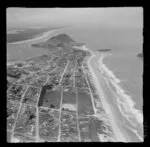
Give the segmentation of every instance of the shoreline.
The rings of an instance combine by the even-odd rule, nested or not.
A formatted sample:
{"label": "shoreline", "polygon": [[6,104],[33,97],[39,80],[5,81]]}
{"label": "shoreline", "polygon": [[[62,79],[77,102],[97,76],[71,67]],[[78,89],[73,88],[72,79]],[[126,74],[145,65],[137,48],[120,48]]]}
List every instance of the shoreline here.
{"label": "shoreline", "polygon": [[100,82],[99,81],[96,74],[94,72],[93,66],[91,66],[91,63],[90,65],[92,59],[96,57],[96,55],[89,49],[84,45],[85,46],[80,47],[76,47],[77,49],[86,50],[84,51],[88,51],[92,54],[91,55],[87,60],[86,62],[88,66],[89,70],[89,72],[90,72],[92,76],[92,80],[94,81],[96,89],[98,94],[101,99],[99,100],[101,101],[107,116],[110,123],[112,127],[113,131],[115,135],[114,137],[115,137],[117,142],[129,142],[129,140],[125,138],[123,134],[120,129],[121,128],[118,128],[116,121],[114,118],[114,116],[112,112],[113,111],[110,105],[107,101],[107,100],[103,91],[103,89]]}
{"label": "shoreline", "polygon": [[[131,123],[131,122],[134,117],[134,121],[137,123],[135,124],[132,123],[132,127],[133,126],[137,128],[142,128],[143,118],[143,117],[140,111],[135,109],[134,107],[134,103],[131,98],[123,95],[125,95],[124,90],[117,84],[120,83],[120,80],[116,78],[114,74],[108,69],[102,61],[102,59],[108,54],[104,53],[102,54],[98,53],[100,54],[95,54],[96,59],[97,58],[96,62],[97,62],[98,67],[96,67],[101,73],[104,79],[105,83],[111,92],[114,87],[112,87],[109,85],[107,85],[113,81],[113,84],[118,85],[115,88],[117,87],[117,94],[119,93],[119,95],[124,101],[126,103],[121,103],[123,108],[127,108],[125,110],[129,111],[128,112],[128,114],[124,114],[121,107],[120,106],[120,102],[117,101],[119,100],[116,100],[116,97],[113,97],[113,101],[115,102],[116,101],[116,104],[120,111],[122,115],[122,117],[124,117]],[[130,130],[135,133],[135,135],[136,136],[138,137],[138,140],[143,141],[143,137],[142,137],[137,133],[134,132],[137,132],[137,130],[132,128]],[[112,106],[107,101],[107,99],[106,99],[105,103],[108,103],[110,109],[110,111]],[[92,67],[94,71],[95,70],[92,64],[91,69]],[[99,84],[101,87],[101,84],[99,80]],[[123,99],[127,98],[129,99],[125,100]],[[105,76],[108,74],[110,76]],[[98,79],[93,81],[98,81]],[[101,89],[103,90],[103,85]],[[130,122],[130,118],[131,117],[132,117]],[[136,118],[137,121],[135,121],[135,118]],[[94,72],[93,70],[93,74],[95,74]],[[94,76],[98,76],[100,75],[96,75]],[[112,110],[113,111],[114,107]],[[125,125],[128,127],[126,124]],[[90,58],[89,60],[91,60]],[[112,93],[115,93],[116,91],[115,92]],[[105,99],[105,97],[103,98]],[[130,117],[129,115],[130,113]],[[104,91],[105,93],[105,90]],[[118,98],[118,95],[117,96]],[[113,117],[113,114],[112,115]],[[124,118],[123,119],[124,121]]]}
{"label": "shoreline", "polygon": [[[96,86],[96,87],[105,109],[110,119],[111,125],[112,123],[112,127],[115,131],[113,132],[117,132],[116,135],[119,141],[124,142],[132,142],[132,138],[134,141],[137,140],[141,142],[143,141],[143,137],[140,133],[144,134],[143,133],[142,126],[143,121],[143,117],[142,112],[134,108],[135,103],[134,102],[129,95],[127,95],[123,89],[118,85],[121,81],[121,80],[116,78],[112,71],[108,69],[106,65],[102,62],[102,60],[108,53],[97,54],[95,51],[95,53],[89,49],[85,46],[81,46],[83,47],[77,48],[80,49],[85,50],[90,52],[91,56],[88,58],[87,63],[88,66]],[[96,69],[101,72],[102,73],[100,73],[105,83],[105,84],[111,93],[111,97],[110,98],[106,96],[105,97],[105,92],[106,92],[102,84],[101,86],[101,79],[99,82],[98,78],[99,74],[97,75],[95,72]],[[97,63],[96,67],[95,67],[91,64],[91,60],[93,59],[95,58]],[[125,117],[130,124],[129,127],[128,125],[124,123]],[[113,103],[107,101],[112,97],[113,99],[112,98]],[[128,132],[126,128],[130,128],[130,132]],[[118,110],[114,109],[114,107],[118,107]],[[114,87],[108,84],[111,83]],[[117,119],[120,115],[121,118]],[[122,100],[120,104],[120,99]],[[118,114],[114,113],[118,112]],[[116,89],[115,90],[115,91],[112,90]],[[122,111],[125,110],[125,112]],[[122,119],[122,120],[119,119],[123,118]],[[112,95],[113,92],[113,97]],[[117,97],[116,95],[117,92]],[[127,134],[129,133],[130,135]]]}
{"label": "shoreline", "polygon": [[122,142],[127,142],[127,141],[121,132],[119,128],[118,128],[113,116],[112,112],[111,107],[107,101],[106,97],[104,95],[103,89],[101,84],[100,84],[98,79],[97,78],[97,77],[92,68],[90,64],[91,60],[94,58],[95,58],[96,55],[91,51],[90,52],[92,53],[91,57],[87,60],[87,64],[91,73],[96,86],[97,91],[99,96],[100,96],[102,103],[104,107],[109,120],[114,131],[115,135],[117,139],[117,141]]}

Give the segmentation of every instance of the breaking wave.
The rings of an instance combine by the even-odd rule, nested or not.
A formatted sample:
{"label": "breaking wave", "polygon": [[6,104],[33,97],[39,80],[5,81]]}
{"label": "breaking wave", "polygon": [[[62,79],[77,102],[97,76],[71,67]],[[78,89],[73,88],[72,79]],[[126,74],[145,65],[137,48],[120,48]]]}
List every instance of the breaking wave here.
{"label": "breaking wave", "polygon": [[113,92],[114,92],[117,99],[116,98],[116,102],[121,113],[134,127],[138,127],[138,126],[143,124],[143,115],[141,111],[134,108],[135,104],[135,103],[132,99],[132,97],[125,92],[126,91],[122,89],[119,84],[122,81],[118,79],[110,69],[108,69],[106,65],[102,62],[104,57],[109,54],[103,53],[102,53],[98,62],[99,64],[99,69],[104,76],[106,83],[109,87],[112,87]]}

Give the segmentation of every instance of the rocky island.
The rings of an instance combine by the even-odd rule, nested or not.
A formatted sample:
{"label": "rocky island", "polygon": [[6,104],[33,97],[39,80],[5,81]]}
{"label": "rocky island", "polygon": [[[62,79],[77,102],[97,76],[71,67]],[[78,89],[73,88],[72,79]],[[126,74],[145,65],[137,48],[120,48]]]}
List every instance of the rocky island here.
{"label": "rocky island", "polygon": [[136,55],[138,56],[136,57],[143,58],[143,53],[140,53]]}

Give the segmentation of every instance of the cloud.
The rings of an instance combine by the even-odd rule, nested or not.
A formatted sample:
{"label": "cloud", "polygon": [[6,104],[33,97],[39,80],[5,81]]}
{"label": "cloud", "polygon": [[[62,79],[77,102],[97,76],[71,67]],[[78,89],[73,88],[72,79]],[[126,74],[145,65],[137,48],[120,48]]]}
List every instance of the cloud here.
{"label": "cloud", "polygon": [[11,25],[22,26],[26,26],[30,25],[32,26],[37,25],[35,26],[46,25],[100,25],[117,26],[115,27],[122,26],[140,27],[144,24],[142,24],[143,15],[142,17],[143,12],[142,8],[129,8],[123,7],[125,8],[8,8],[7,11],[7,23],[10,27]]}

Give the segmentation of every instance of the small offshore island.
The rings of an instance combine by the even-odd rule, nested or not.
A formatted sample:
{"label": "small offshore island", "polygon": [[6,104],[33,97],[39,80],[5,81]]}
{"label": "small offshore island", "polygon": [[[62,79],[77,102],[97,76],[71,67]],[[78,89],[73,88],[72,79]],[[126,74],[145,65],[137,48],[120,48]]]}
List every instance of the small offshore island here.
{"label": "small offshore island", "polygon": [[136,57],[143,58],[143,53],[140,53],[136,55],[138,56]]}

